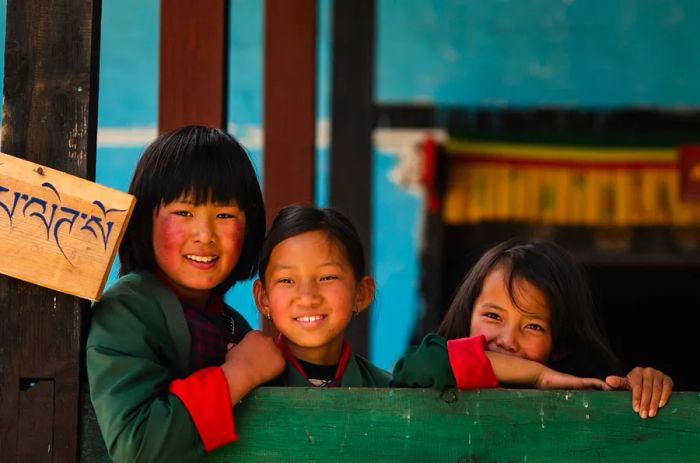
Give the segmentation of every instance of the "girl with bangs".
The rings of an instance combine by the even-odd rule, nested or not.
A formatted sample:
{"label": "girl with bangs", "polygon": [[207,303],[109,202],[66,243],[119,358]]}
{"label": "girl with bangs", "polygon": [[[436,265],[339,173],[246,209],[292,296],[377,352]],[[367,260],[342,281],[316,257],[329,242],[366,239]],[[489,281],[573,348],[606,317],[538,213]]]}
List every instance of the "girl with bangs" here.
{"label": "girl with bangs", "polygon": [[232,406],[255,387],[279,375],[285,363],[272,338],[252,329],[242,316],[222,300],[226,291],[239,281],[250,278],[257,271],[257,259],[265,230],[265,216],[260,187],[247,154],[235,139],[221,130],[189,125],[160,136],[142,153],[128,191],[138,199],[120,250],[120,277],[94,306],[86,351],[91,398],[110,457],[116,461],[195,461],[205,453],[236,439]]}

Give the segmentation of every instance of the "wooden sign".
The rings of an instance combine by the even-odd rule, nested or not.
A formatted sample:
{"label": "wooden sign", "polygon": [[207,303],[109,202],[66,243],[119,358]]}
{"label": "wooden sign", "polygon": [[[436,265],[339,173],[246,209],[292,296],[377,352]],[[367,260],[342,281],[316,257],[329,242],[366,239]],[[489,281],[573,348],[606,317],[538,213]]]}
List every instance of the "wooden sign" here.
{"label": "wooden sign", "polygon": [[66,293],[92,300],[98,300],[102,292],[112,263],[135,203],[133,196],[89,181],[12,156],[0,153],[0,273]]}

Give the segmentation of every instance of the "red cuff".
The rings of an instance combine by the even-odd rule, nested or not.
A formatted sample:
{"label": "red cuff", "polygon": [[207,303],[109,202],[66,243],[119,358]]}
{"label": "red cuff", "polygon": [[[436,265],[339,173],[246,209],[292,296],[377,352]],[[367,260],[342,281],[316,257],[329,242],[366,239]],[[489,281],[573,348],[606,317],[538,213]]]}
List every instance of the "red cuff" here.
{"label": "red cuff", "polygon": [[458,389],[472,389],[494,387],[498,387],[498,381],[493,371],[492,365],[484,353],[485,337],[483,335],[456,339],[447,341],[447,347],[449,359]]}
{"label": "red cuff", "polygon": [[229,392],[228,383],[220,367],[209,367],[198,370],[186,378],[174,380],[169,387],[169,391],[180,399],[188,411],[193,421],[207,452],[229,443],[237,439],[233,417],[233,411]]}

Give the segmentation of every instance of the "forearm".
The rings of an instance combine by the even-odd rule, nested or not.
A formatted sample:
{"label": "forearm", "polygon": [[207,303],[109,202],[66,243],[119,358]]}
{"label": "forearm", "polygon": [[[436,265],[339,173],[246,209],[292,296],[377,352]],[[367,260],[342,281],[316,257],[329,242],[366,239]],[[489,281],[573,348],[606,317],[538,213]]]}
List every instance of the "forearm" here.
{"label": "forearm", "polygon": [[535,386],[547,367],[537,362],[510,355],[487,351],[483,352],[491,363],[495,375],[499,382],[505,384]]}

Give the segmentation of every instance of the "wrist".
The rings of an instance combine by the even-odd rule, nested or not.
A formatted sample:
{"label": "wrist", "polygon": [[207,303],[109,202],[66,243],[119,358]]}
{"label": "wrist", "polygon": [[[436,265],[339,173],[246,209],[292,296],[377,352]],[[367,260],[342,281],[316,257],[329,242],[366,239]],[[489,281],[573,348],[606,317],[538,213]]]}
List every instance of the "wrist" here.
{"label": "wrist", "polygon": [[244,365],[232,359],[222,364],[221,368],[227,381],[231,400],[234,405],[241,399],[251,390],[258,386],[260,382],[252,371]]}

